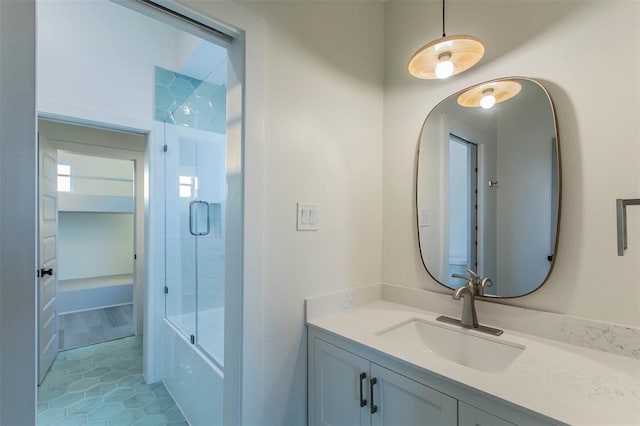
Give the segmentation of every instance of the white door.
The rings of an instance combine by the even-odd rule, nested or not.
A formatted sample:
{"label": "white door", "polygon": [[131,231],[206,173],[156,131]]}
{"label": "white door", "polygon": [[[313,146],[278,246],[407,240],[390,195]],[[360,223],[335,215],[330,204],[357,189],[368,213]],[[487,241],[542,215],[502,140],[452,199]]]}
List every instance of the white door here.
{"label": "white door", "polygon": [[370,408],[368,402],[368,383],[369,361],[316,338],[314,343],[315,369],[314,385],[315,391],[314,416],[315,426],[343,425],[347,426],[370,425]]}
{"label": "white door", "polygon": [[457,424],[457,400],[408,378],[371,362],[371,379],[374,383],[371,403],[377,408],[371,417],[371,426],[403,426],[436,425],[448,426]]}
{"label": "white door", "polygon": [[57,230],[58,226],[57,199],[57,152],[45,137],[39,134],[39,193],[38,197],[39,211],[39,258],[38,319],[38,383],[42,382],[58,351],[58,333],[56,303],[57,283]]}

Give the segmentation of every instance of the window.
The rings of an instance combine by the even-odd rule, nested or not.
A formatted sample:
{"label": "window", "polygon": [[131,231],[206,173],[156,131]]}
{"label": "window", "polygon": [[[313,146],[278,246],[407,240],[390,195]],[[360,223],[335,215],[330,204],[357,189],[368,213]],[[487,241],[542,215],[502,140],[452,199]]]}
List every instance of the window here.
{"label": "window", "polygon": [[179,176],[179,198],[185,198],[196,197],[198,186],[197,177],[185,176]]}
{"label": "window", "polygon": [[70,165],[58,164],[57,169],[57,190],[60,192],[71,192],[71,182],[70,169]]}

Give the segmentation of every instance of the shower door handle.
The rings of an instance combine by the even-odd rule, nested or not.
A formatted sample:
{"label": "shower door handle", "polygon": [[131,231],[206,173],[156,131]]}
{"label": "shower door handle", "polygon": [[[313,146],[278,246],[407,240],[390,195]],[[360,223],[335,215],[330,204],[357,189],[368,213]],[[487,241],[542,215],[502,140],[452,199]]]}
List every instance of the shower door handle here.
{"label": "shower door handle", "polygon": [[[209,203],[202,201],[192,201],[189,205],[189,230],[192,235],[197,236],[203,236],[210,233],[210,208]],[[203,220],[202,216],[206,216],[204,229],[201,229]]]}

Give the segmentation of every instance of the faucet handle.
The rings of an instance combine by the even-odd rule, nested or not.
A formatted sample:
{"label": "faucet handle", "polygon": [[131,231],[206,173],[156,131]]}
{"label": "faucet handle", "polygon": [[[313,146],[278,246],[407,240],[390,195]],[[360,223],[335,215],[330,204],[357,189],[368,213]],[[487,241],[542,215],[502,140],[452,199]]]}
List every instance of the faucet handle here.
{"label": "faucet handle", "polygon": [[493,282],[492,281],[489,277],[484,277],[486,278],[482,279],[481,284],[482,288],[488,287],[492,287],[493,286]]}
{"label": "faucet handle", "polygon": [[466,281],[465,285],[461,287],[467,287],[475,296],[476,290],[476,284],[478,281],[478,279],[474,277],[470,277],[454,273],[450,277],[462,279]]}
{"label": "faucet handle", "polygon": [[476,279],[480,279],[480,276],[472,269],[467,269],[466,271],[471,274],[472,277]]}
{"label": "faucet handle", "polygon": [[467,276],[454,273],[450,277],[462,279],[466,281],[468,282],[466,283],[471,283],[475,280],[474,279],[473,277],[469,277]]}

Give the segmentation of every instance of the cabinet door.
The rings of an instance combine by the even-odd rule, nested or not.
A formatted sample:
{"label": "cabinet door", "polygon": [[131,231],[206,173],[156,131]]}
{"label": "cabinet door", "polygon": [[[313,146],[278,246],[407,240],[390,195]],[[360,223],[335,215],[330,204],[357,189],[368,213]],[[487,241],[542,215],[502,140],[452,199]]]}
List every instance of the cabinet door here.
{"label": "cabinet door", "polygon": [[[313,403],[315,425],[330,426],[342,425],[347,426],[368,426],[370,422],[369,406],[365,401],[368,397],[367,392],[369,361],[316,338],[314,345],[315,373],[314,380],[315,399]],[[362,405],[360,391],[362,387]]]}
{"label": "cabinet door", "polygon": [[449,426],[457,424],[457,400],[426,386],[371,362],[371,379],[377,382],[372,387],[373,391],[371,403],[378,407],[371,417],[373,426],[403,426],[426,425],[438,425]]}
{"label": "cabinet door", "polygon": [[514,426],[514,424],[488,413],[477,408],[462,402],[459,402],[459,426]]}

